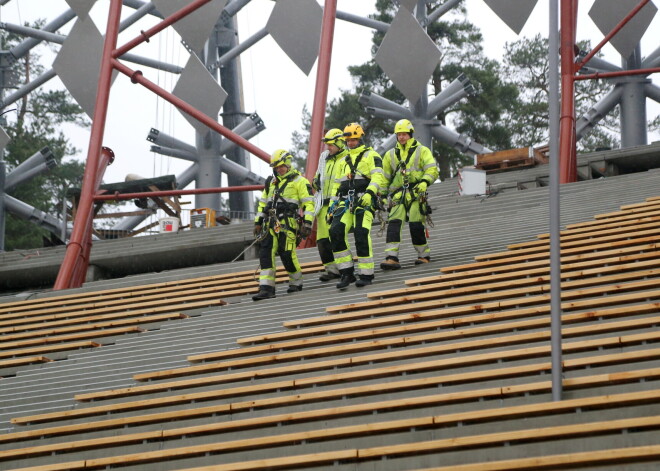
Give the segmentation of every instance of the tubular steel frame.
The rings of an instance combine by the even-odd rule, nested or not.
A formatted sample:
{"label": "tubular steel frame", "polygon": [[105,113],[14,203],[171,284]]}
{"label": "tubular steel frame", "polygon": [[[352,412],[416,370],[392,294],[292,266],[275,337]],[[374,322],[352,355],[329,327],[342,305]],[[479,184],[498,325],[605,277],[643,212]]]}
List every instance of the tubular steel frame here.
{"label": "tubular steel frame", "polygon": [[[70,240],[54,286],[55,290],[81,286],[89,261],[89,249],[91,241],[92,208],[95,200],[119,199],[118,195],[104,195],[96,194],[106,165],[101,165],[102,145],[109,100],[112,73],[115,69],[129,77],[133,83],[143,86],[265,162],[271,161],[268,154],[182,100],[146,79],[139,70],[134,71],[118,61],[119,57],[210,1],[206,0],[195,0],[121,47],[117,48],[122,0],[111,0],[103,49],[97,94],[79,207]],[[581,62],[575,63],[577,12],[578,0],[561,0],[561,36],[560,43],[561,65],[561,110],[559,124],[559,149],[560,183],[574,182],[577,178],[574,81],[659,72],[660,68],[605,73],[577,76],[577,72],[591,58],[651,0],[642,0]],[[334,26],[336,19],[336,0],[326,0],[324,11],[315,96],[311,126],[309,157],[306,174],[311,176],[318,162],[320,148],[317,144],[321,137],[325,116]],[[238,187],[174,191],[169,194],[192,194],[204,192],[249,191],[263,187],[246,186]]]}
{"label": "tubular steel frame", "polygon": [[575,97],[575,82],[581,80],[608,78],[625,76],[644,75],[660,72],[660,68],[656,68],[600,73],[585,75],[577,75],[580,69],[606,45],[612,37],[618,33],[650,0],[641,0],[638,5],[631,10],[628,15],[624,18],[579,62],[575,62],[577,48],[576,39],[578,0],[561,0],[561,38],[560,43],[561,65],[561,104],[560,127],[560,183],[569,183],[577,181]]}
{"label": "tubular steel frame", "polygon": [[[88,268],[92,241],[92,209],[95,201],[127,199],[148,196],[166,196],[255,190],[264,189],[261,185],[145,193],[136,193],[121,195],[101,195],[98,191],[107,163],[102,147],[109,100],[112,71],[116,70],[129,77],[134,84],[140,84],[186,113],[262,160],[269,163],[270,155],[179,98],[145,78],[140,70],[134,71],[120,62],[118,58],[207,3],[212,0],[196,0],[168,17],[121,47],[117,48],[122,0],[111,0],[104,43],[95,107],[79,206],[70,240],[53,289],[58,290],[81,286]],[[312,129],[320,135],[324,123],[330,67],[331,52],[336,12],[336,0],[327,0],[324,13],[317,79],[317,92],[314,103]],[[318,151],[314,153],[314,140],[310,138],[310,153],[316,160],[308,162],[308,174],[318,163]]]}

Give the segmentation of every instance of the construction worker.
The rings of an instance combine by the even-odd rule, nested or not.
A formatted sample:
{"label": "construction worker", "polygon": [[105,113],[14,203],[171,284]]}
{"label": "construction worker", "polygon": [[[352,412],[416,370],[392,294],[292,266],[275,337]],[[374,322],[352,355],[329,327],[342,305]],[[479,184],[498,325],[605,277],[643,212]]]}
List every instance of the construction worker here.
{"label": "construction worker", "polygon": [[393,270],[400,269],[399,252],[403,222],[408,222],[413,245],[417,252],[418,257],[415,261],[416,266],[430,262],[430,249],[427,242],[425,222],[429,209],[426,199],[427,189],[439,176],[435,160],[429,148],[424,146],[413,138],[414,129],[412,123],[405,118],[395,123],[394,132],[397,137],[397,145],[384,154],[383,165],[385,178],[388,182],[389,210],[385,252],[386,258],[379,267],[384,270]]}
{"label": "construction worker", "polygon": [[[351,123],[343,129],[349,153],[338,164],[333,192],[333,200],[329,212],[332,216],[330,235],[334,258],[342,277],[336,287],[340,290],[346,288],[353,282],[359,287],[370,285],[374,277],[374,266],[371,237],[370,232],[374,214],[374,206],[377,202],[377,196],[385,187],[386,182],[383,175],[381,156],[361,142],[365,133],[359,123]],[[352,254],[348,244],[348,233],[353,228],[358,262],[358,273],[360,279],[356,279]]]}
{"label": "construction worker", "polygon": [[348,152],[342,130],[336,128],[328,130],[323,139],[326,150],[321,156],[318,170],[313,180],[312,185],[319,198],[319,208],[316,215],[317,227],[317,245],[321,260],[325,268],[325,272],[319,276],[320,281],[325,282],[340,278],[339,269],[334,259],[329,233],[330,227],[327,218],[327,214],[331,199],[333,186],[335,182],[335,171],[338,166],[338,162],[346,156]]}
{"label": "construction worker", "polygon": [[[289,275],[289,285],[286,293],[293,293],[302,290],[303,282],[301,269],[295,250],[300,237],[305,238],[311,234],[313,218],[313,199],[311,186],[308,180],[292,167],[292,155],[285,150],[279,149],[272,154],[270,165],[273,169],[273,176],[268,178],[257,206],[254,230],[255,237],[261,237],[260,250],[260,262],[261,270],[259,282],[259,292],[251,298],[256,301],[275,297],[276,274],[275,255],[279,255],[284,266]],[[300,228],[298,221],[300,208],[303,212]]]}

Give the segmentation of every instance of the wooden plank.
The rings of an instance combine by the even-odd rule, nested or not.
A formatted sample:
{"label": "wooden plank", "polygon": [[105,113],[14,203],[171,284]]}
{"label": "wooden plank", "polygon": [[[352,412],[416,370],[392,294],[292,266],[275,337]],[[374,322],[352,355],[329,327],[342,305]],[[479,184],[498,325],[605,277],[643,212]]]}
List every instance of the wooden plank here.
{"label": "wooden plank", "polygon": [[[608,242],[600,244],[588,245],[570,249],[563,250],[561,261],[569,260],[571,256],[586,257],[593,257],[595,253],[608,254],[608,251],[657,242],[658,238],[655,233],[649,236],[630,238],[613,242]],[[528,261],[545,260],[549,259],[549,251],[543,251],[521,255],[514,251],[510,256],[497,259],[441,268],[443,272],[470,270],[477,268],[485,268],[519,262]]]}
{"label": "wooden plank", "polygon": [[[110,446],[120,446],[147,440],[178,439],[191,435],[218,433],[225,433],[235,430],[266,427],[284,423],[324,420],[342,416],[404,409],[435,406],[454,401],[453,396],[459,396],[464,399],[465,393],[434,395],[343,406],[236,420],[232,421],[144,432],[132,433],[115,436],[56,443],[0,451],[0,459],[21,458],[59,452]],[[655,390],[567,400],[560,403],[550,402],[441,415],[433,417],[433,425],[453,425],[467,421],[471,423],[496,420],[509,420],[513,418],[564,413],[580,408],[625,407],[660,399],[660,391]],[[398,421],[397,426],[407,427],[410,423]],[[493,395],[499,396],[498,387],[491,390]],[[424,417],[422,424],[430,425]]]}
{"label": "wooden plank", "polygon": [[[644,462],[660,459],[660,445],[649,445],[645,446],[622,448],[533,457],[523,458],[490,462],[455,465],[444,467],[427,468],[419,471],[505,471],[539,469],[555,469],[584,467],[589,466],[605,465]],[[222,471],[208,466],[204,471]],[[255,469],[260,469],[243,467],[242,470]],[[180,471],[194,471],[192,468]],[[225,468],[228,471],[232,468]]]}
{"label": "wooden plank", "polygon": [[[339,313],[403,303],[416,303],[427,300],[436,299],[451,299],[457,296],[470,296],[479,295],[481,299],[485,301],[495,297],[500,293],[502,298],[514,296],[521,294],[531,294],[548,292],[550,288],[549,277],[527,278],[515,282],[507,281],[487,283],[481,285],[442,290],[428,286],[426,290],[417,293],[403,292],[398,296],[394,295],[386,298],[333,306],[328,306],[325,312],[334,313]],[[604,284],[614,282],[626,282],[631,280],[648,278],[660,276],[660,269],[652,268],[653,269],[631,272],[627,272],[562,282],[560,287],[565,290]],[[391,290],[395,293],[399,290]]]}
{"label": "wooden plank", "polygon": [[83,348],[91,348],[100,347],[102,344],[95,342],[86,340],[86,341],[73,342],[39,346],[39,347],[26,348],[13,350],[0,351],[0,358],[7,358],[31,355],[45,353],[49,353],[61,351],[76,350]]}
{"label": "wooden plank", "polygon": [[641,207],[630,208],[630,209],[607,213],[598,214],[594,216],[594,219],[605,219],[619,216],[623,214],[637,214],[644,213],[658,209],[658,203],[649,203]]}
{"label": "wooden plank", "polygon": [[[216,298],[211,298],[200,301],[190,301],[177,304],[149,303],[151,307],[136,309],[131,309],[131,316],[173,312],[189,310],[202,307],[219,306],[227,304],[224,300]],[[64,319],[80,317],[84,317],[92,315],[102,315],[107,312],[102,308],[97,309],[77,312],[72,312],[64,314],[56,314],[31,318],[27,320],[22,320],[0,321],[0,326],[12,325],[14,323],[41,321],[54,321]]]}
{"label": "wooden plank", "polygon": [[[353,437],[367,434],[390,433],[420,427],[426,427],[465,422],[450,415],[396,420],[374,423],[272,435],[261,437],[180,447],[125,455],[90,459],[86,461],[86,467],[99,467],[120,464],[134,464],[184,458],[208,453],[233,451],[280,446],[291,443]],[[513,444],[520,441],[565,438],[569,438],[586,435],[594,435],[633,428],[656,429],[660,426],[660,416],[648,416],[569,425],[563,425],[532,429],[464,436],[357,450],[356,459],[369,459],[407,454],[435,453],[462,448],[502,443]],[[577,403],[573,402],[568,407],[557,407],[558,402],[551,403],[552,407],[545,407],[548,403],[539,404],[539,409],[522,406],[486,410],[475,413],[482,421],[507,420],[513,417],[523,417],[527,414],[544,415],[551,413],[566,413],[586,406],[582,400]],[[60,469],[72,469],[70,463],[64,463]],[[269,464],[259,461],[270,469]],[[24,454],[29,454],[30,450],[26,449]]]}
{"label": "wooden plank", "polygon": [[[623,230],[629,227],[639,224],[651,223],[660,221],[660,211],[658,211],[658,215],[652,216],[645,216],[629,220],[604,223],[595,228],[591,227],[586,227],[571,229],[560,231],[561,238],[566,237],[579,236],[585,234],[595,234],[602,231],[608,231],[619,228]],[[537,238],[546,240],[550,238],[550,233],[537,234]],[[519,244],[512,244],[506,247],[514,247]],[[528,242],[524,242],[520,244],[525,244]]]}
{"label": "wooden plank", "polygon": [[[548,289],[545,294],[522,297],[505,298],[500,301],[485,301],[477,295],[471,295],[445,299],[440,302],[434,301],[422,301],[409,304],[369,308],[326,316],[303,319],[296,322],[299,327],[304,326],[343,323],[341,326],[333,325],[318,328],[317,333],[336,332],[342,330],[353,330],[361,326],[348,324],[345,321],[352,320],[367,319],[373,317],[384,318],[379,322],[388,322],[388,315],[414,313],[413,320],[420,320],[427,312],[438,317],[446,317],[450,315],[463,314],[537,305],[549,302],[550,296]],[[657,280],[653,279],[618,284],[592,287],[562,292],[562,309],[573,309],[577,306],[596,308],[603,305],[604,300],[596,298],[592,301],[579,299],[606,293],[615,294],[620,292],[642,290],[657,286]],[[314,332],[310,329],[298,329],[238,339],[238,343],[243,345],[268,342],[274,339],[293,338],[299,338]],[[638,295],[633,294],[632,298],[613,296],[607,301],[626,303],[631,299],[644,299],[644,296],[657,296],[658,290],[652,290],[646,294]],[[581,300],[578,304],[573,305],[569,300]],[[295,320],[286,324],[291,327]],[[472,305],[473,301],[483,301]],[[458,311],[448,311],[454,307]]]}
{"label": "wooden plank", "polygon": [[[433,371],[462,366],[488,364],[492,363],[496,364],[500,361],[544,356],[550,353],[550,347],[547,345],[539,347],[532,347],[447,358],[436,358],[430,361],[422,362],[406,365],[398,365],[389,367],[345,373],[344,377],[353,375],[365,378],[382,376],[385,371],[389,375],[396,371],[409,373],[415,371]],[[74,418],[87,417],[114,412],[138,409],[148,407],[162,406],[173,398],[158,398],[153,400],[137,401],[100,406],[12,419],[12,423],[37,423]],[[386,352],[379,354],[352,358],[348,363],[343,359],[336,359],[335,365],[356,365],[382,361],[386,359],[397,359],[396,352]],[[605,344],[597,340],[586,342],[566,343],[563,350],[567,352],[598,348]],[[297,364],[292,366],[288,371],[315,371],[322,370],[329,366],[327,362],[318,362],[301,365]],[[265,370],[243,372],[244,377],[255,377],[264,378],[273,376],[272,372],[283,373],[279,367]],[[624,362],[618,354],[611,355],[599,355],[598,360],[599,364],[618,362]],[[660,349],[647,350],[647,357],[660,356]],[[304,378],[295,381],[296,385],[305,384],[310,378]],[[406,356],[416,358],[415,352],[406,352]],[[186,395],[185,401],[193,401],[190,395]],[[242,373],[233,373],[225,376],[235,376]],[[477,376],[483,376],[484,372],[479,372]],[[316,385],[319,379],[313,379]],[[250,405],[254,406],[254,401],[250,401]],[[196,395],[196,401],[201,398]]]}
{"label": "wooden plank", "polygon": [[[586,237],[573,236],[569,239],[568,237],[561,237],[561,244],[562,252],[573,251],[578,248],[596,243],[602,243],[629,240],[632,236],[636,237],[656,235],[660,233],[660,224],[654,223],[636,225],[633,232],[630,228],[622,228],[605,231]],[[475,260],[480,261],[484,261],[494,259],[521,255],[522,254],[533,254],[547,251],[549,241],[534,241],[524,246],[518,243],[513,250],[509,245],[508,250],[480,255],[475,256]]]}
{"label": "wooden plank", "polygon": [[[550,262],[546,259],[542,259],[529,262],[513,263],[506,263],[495,266],[480,267],[479,264],[473,264],[474,268],[461,268],[461,271],[449,273],[453,271],[451,267],[440,269],[443,274],[443,279],[454,279],[471,277],[476,275],[495,274],[510,272],[514,272],[520,269],[528,269],[538,267],[548,267]],[[648,251],[656,252],[660,247],[660,243],[654,242],[652,243],[644,244],[618,249],[599,252],[586,253],[561,258],[562,268],[566,265],[572,265],[577,268],[578,267],[592,264],[594,259],[598,259],[610,257],[623,257],[632,254]]]}
{"label": "wooden plank", "polygon": [[[333,390],[318,390],[308,393],[262,399],[229,405],[219,405],[164,412],[152,414],[89,422],[9,433],[0,436],[0,442],[11,442],[41,437],[64,435],[85,431],[109,429],[149,423],[167,422],[200,416],[227,413],[236,410],[249,410],[255,406],[271,408],[278,405],[288,405],[298,403],[321,402],[339,397],[374,394],[432,387],[442,384],[463,383],[470,381],[480,382],[491,378],[535,374],[550,371],[550,363],[538,364],[486,370],[482,372],[477,372],[384,382],[355,387],[343,387]],[[508,395],[517,396],[526,392],[549,392],[552,387],[551,381],[533,382],[505,388],[489,388],[434,395],[433,400],[439,405],[446,403],[463,402],[483,398],[495,398]],[[601,374],[564,380],[566,389],[575,389],[607,384],[611,382],[650,380],[660,377],[660,368],[626,372],[625,378],[620,375]],[[206,397],[235,397],[240,394],[259,391],[259,384],[246,387],[225,389],[194,394],[190,401],[198,401]],[[255,426],[255,420],[267,421],[267,417],[261,418],[255,418],[224,422],[223,427],[236,430]],[[294,419],[291,414],[269,416],[272,424],[280,422],[285,417],[290,421]],[[280,390],[277,386],[266,384],[264,392]],[[379,401],[376,407],[391,407],[388,401]],[[307,421],[306,416],[298,417]]]}
{"label": "wooden plank", "polygon": [[[34,309],[34,306],[42,304],[57,304],[61,305],[78,303],[100,298],[105,299],[110,299],[115,297],[112,295],[135,296],[144,291],[149,292],[159,288],[179,288],[197,283],[211,282],[215,284],[217,281],[228,280],[233,283],[238,278],[243,277],[249,279],[253,279],[254,275],[254,270],[247,270],[245,271],[180,280],[104,290],[92,292],[69,294],[65,295],[33,299],[0,304],[0,317],[4,317],[3,313],[13,312],[20,309],[27,310]],[[323,270],[322,264],[318,261],[301,263],[301,268],[309,272],[313,272]],[[278,275],[285,275],[286,271],[282,265],[277,267]]]}
{"label": "wooden plank", "polygon": [[[561,266],[562,279],[583,276],[578,272],[597,274],[602,270],[612,270],[618,266],[624,267],[651,260],[656,260],[660,258],[660,251],[646,251],[623,256],[607,257],[575,263],[565,264]],[[422,289],[429,284],[442,283],[447,287],[475,284],[491,280],[494,275],[490,273],[475,275],[471,277],[457,277],[453,274],[440,274],[419,278],[404,280],[405,285],[410,288]],[[515,279],[549,274],[549,265],[540,267],[520,269],[506,272],[501,272],[496,275],[501,279]],[[377,297],[387,297],[385,292],[378,292]]]}
{"label": "wooden plank", "polygon": [[9,359],[5,360],[0,360],[0,368],[26,365],[38,363],[45,363],[54,361],[44,356],[39,356],[25,357]]}
{"label": "wooden plank", "polygon": [[370,458],[423,453],[448,451],[459,448],[507,443],[507,445],[514,445],[518,442],[545,439],[565,439],[588,435],[594,435],[633,428],[650,428],[654,429],[660,426],[660,416],[626,418],[617,420],[583,423],[572,425],[561,425],[542,428],[499,432],[491,434],[468,436],[461,436],[448,439],[442,439],[381,447],[376,447],[364,450],[358,450],[359,458]]}
{"label": "wooden plank", "polygon": [[[8,335],[6,334],[2,336],[3,341],[15,340],[35,337],[52,336],[74,332],[80,332],[98,329],[105,329],[115,327],[130,325],[142,324],[188,318],[190,316],[180,313],[169,313],[156,315],[126,318],[120,318],[104,322],[88,323],[66,327],[36,330]],[[38,324],[42,327],[48,327],[49,323]],[[88,318],[87,322],[94,321],[94,318]]]}
{"label": "wooden plank", "polygon": [[[504,277],[491,275],[476,277],[472,280],[430,281],[424,284],[409,286],[398,289],[368,293],[367,297],[371,299],[379,299],[424,292],[430,290],[438,290],[465,287],[483,286],[495,281],[507,282],[513,285],[525,285],[530,283],[539,282],[550,283],[549,269],[534,269],[532,270],[522,270],[517,273],[512,273]],[[615,273],[622,273],[631,270],[650,269],[660,267],[660,252],[657,256],[647,260],[624,264],[616,264],[572,271],[562,271],[561,280],[578,280],[598,275],[605,276]]]}
{"label": "wooden plank", "polygon": [[621,222],[637,218],[643,217],[654,216],[660,214],[660,211],[654,210],[648,212],[640,213],[622,213],[620,216],[587,221],[583,222],[570,224],[566,225],[566,229],[571,230],[577,228],[593,226],[599,226],[603,224],[609,224],[613,222]]}
{"label": "wooden plank", "polygon": [[[11,348],[19,348],[37,345],[47,345],[85,339],[91,339],[110,336],[119,335],[130,333],[138,333],[143,331],[139,327],[129,326],[129,327],[95,330],[93,331],[47,337],[42,337],[17,341],[5,342],[0,342],[0,349]],[[0,352],[1,355],[5,352]]]}

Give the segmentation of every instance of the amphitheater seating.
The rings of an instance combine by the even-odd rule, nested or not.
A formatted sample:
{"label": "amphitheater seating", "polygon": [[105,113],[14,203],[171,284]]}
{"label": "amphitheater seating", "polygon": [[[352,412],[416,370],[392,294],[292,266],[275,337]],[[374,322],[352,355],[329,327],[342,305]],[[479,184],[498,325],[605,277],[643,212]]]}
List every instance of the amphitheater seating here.
{"label": "amphitheater seating", "polygon": [[[188,318],[195,309],[224,305],[226,298],[254,293],[258,288],[253,270],[236,273],[146,285],[4,303],[0,307],[0,375],[13,374],[18,366],[48,362],[66,357],[68,352],[101,346],[113,342],[119,336],[143,332],[145,327],[154,328],[164,322]],[[317,262],[302,264],[303,271],[307,273],[317,271],[323,267]],[[278,267],[278,281],[285,281],[288,277],[283,267]]]}
{"label": "amphitheater seating", "polygon": [[[411,279],[392,290],[370,292],[366,298],[332,306],[319,315],[285,321],[281,331],[238,337],[233,348],[189,356],[187,366],[137,373],[130,387],[76,393],[76,408],[13,417],[14,431],[0,436],[0,467],[38,471],[103,469],[255,470],[299,468],[457,470],[521,469],[600,466],[615,462],[633,466],[660,462],[660,387],[660,251],[657,246],[660,217],[645,217],[660,200],[653,198],[643,204],[624,206],[620,212],[598,215],[595,224],[566,227],[562,258],[562,385],[566,396],[560,401],[552,400],[551,324],[547,238],[513,245],[506,251],[483,256],[472,263],[443,267],[437,275]],[[135,317],[95,319],[95,301],[90,296],[68,310],[30,315],[28,309],[16,311],[18,323],[5,331],[1,345],[25,346],[45,336],[81,336],[109,329],[113,322],[126,322],[121,328],[137,328]],[[162,287],[178,305],[198,305],[203,294],[194,283],[216,283],[214,279]],[[145,288],[144,299],[127,297],[138,309],[158,299]],[[579,452],[561,453],[563,443],[580,440]],[[55,315],[48,327],[32,320]],[[35,310],[58,309],[45,303],[34,303]],[[77,328],[74,320],[84,320],[86,328]],[[236,285],[225,292],[244,290]]]}

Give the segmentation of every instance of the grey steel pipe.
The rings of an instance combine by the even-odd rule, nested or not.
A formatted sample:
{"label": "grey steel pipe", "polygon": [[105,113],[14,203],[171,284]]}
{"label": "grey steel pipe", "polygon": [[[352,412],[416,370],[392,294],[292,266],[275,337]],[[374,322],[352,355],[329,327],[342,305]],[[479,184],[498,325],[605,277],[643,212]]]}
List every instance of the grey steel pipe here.
{"label": "grey steel pipe", "polygon": [[615,86],[615,88],[611,91],[577,120],[576,125],[576,140],[581,139],[585,135],[619,103],[623,92],[623,88],[619,86]]}
{"label": "grey steel pipe", "polygon": [[365,91],[361,95],[358,100],[360,104],[366,107],[373,107],[396,113],[401,117],[397,119],[406,118],[411,119],[413,116],[412,112],[404,106],[396,103],[375,93],[369,91]]}
{"label": "grey steel pipe", "polygon": [[558,0],[550,0],[549,4],[549,141],[550,163],[550,218],[549,222],[550,230],[550,275],[551,297],[551,334],[552,394],[553,400],[558,401],[562,400],[563,382],[561,314],[561,269],[560,224],[560,173],[559,150],[559,118],[560,114],[559,105],[559,60],[557,52],[559,48],[559,11]]}
{"label": "grey steel pipe", "polygon": [[[46,32],[54,32],[76,17],[75,13],[71,8],[43,27],[42,30]],[[40,41],[39,39],[31,38],[25,40],[10,50],[12,56],[17,59],[26,55],[30,50],[38,45]]]}
{"label": "grey steel pipe", "polygon": [[17,175],[13,172],[8,175],[6,179],[5,187],[5,191],[11,190],[16,186],[24,182],[29,180],[38,175],[52,169],[56,166],[56,161],[43,163],[19,175]]}
{"label": "grey steel pipe", "polygon": [[195,154],[179,149],[155,145],[150,146],[150,152],[154,152],[164,156],[173,157],[188,161],[197,162],[199,158],[195,152]]}
{"label": "grey steel pipe", "polygon": [[197,148],[178,139],[168,135],[152,127],[147,137],[147,141],[151,142],[157,145],[185,151],[192,154],[197,154]]}
{"label": "grey steel pipe", "polygon": [[474,141],[467,136],[455,132],[442,125],[437,126],[431,126],[431,134],[440,141],[455,148],[466,155],[474,156],[478,154],[493,152],[490,149]]}

